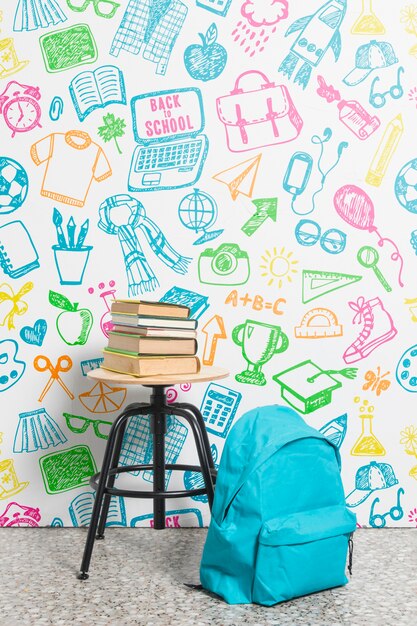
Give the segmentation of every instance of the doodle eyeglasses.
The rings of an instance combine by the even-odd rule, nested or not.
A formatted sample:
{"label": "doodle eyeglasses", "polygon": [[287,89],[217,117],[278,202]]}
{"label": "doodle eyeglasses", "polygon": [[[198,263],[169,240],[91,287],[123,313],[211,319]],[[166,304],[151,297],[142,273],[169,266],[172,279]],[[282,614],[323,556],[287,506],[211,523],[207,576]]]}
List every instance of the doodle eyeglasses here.
{"label": "doodle eyeglasses", "polygon": [[93,419],[68,413],[62,413],[66,420],[67,427],[73,432],[79,434],[86,432],[89,426],[92,425],[96,436],[103,439],[108,439],[110,429],[113,423],[98,419]]}
{"label": "doodle eyeglasses", "polygon": [[319,242],[322,249],[330,254],[339,254],[345,249],[346,243],[346,234],[343,232],[335,228],[329,229],[322,234],[319,224],[311,220],[307,220],[300,220],[295,229],[295,236],[298,243],[304,246],[313,246]]}
{"label": "doodle eyeglasses", "polygon": [[92,2],[95,13],[99,17],[105,18],[109,19],[113,17],[120,6],[120,4],[111,0],[66,0],[68,8],[76,12],[84,12]]}

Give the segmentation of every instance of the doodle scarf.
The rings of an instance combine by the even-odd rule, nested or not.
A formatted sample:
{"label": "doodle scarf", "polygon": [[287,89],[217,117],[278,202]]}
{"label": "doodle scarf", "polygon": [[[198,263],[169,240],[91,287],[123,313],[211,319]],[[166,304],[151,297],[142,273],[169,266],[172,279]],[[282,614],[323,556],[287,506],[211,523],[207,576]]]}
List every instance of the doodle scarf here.
{"label": "doodle scarf", "polygon": [[[182,274],[186,273],[191,259],[180,255],[172,248],[159,228],[153,221],[147,218],[144,206],[136,199],[126,194],[119,194],[108,198],[100,205],[99,210],[100,219],[98,225],[106,233],[118,236],[124,258],[129,287],[128,296],[135,296],[142,293],[152,291],[160,285],[148,263],[137,236],[136,229],[140,229],[148,242],[153,252],[169,267],[176,272]],[[130,211],[130,215],[123,217],[126,208]],[[116,220],[119,225],[113,221],[118,213],[120,220]],[[113,211],[113,219],[111,215]]]}

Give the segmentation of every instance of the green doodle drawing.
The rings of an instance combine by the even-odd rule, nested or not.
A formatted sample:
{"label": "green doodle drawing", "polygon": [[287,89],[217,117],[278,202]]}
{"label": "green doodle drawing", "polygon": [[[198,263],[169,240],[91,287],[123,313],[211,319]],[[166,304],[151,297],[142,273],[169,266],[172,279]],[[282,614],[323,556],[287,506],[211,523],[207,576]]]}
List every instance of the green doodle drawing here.
{"label": "green doodle drawing", "polygon": [[126,122],[121,118],[116,118],[113,113],[109,113],[105,115],[104,114],[103,119],[104,125],[98,128],[98,134],[103,140],[106,143],[114,139],[117,149],[119,154],[122,154],[121,150],[117,141],[117,137],[122,137],[125,133]]}
{"label": "green doodle drawing", "polygon": [[291,367],[273,376],[273,380],[277,382],[281,387],[281,397],[289,404],[298,411],[304,414],[308,414],[331,403],[332,399],[332,392],[342,386],[342,383],[333,376],[338,375],[351,380],[356,377],[358,368],[346,368],[339,370],[323,370],[310,360],[306,360]]}
{"label": "green doodle drawing", "polygon": [[371,246],[364,246],[359,249],[357,255],[357,259],[360,264],[365,268],[373,270],[375,275],[378,279],[384,288],[387,292],[391,292],[392,288],[387,281],[377,266],[379,259],[379,254],[377,250]]}
{"label": "green doodle drawing", "polygon": [[93,323],[93,316],[90,310],[85,308],[78,309],[78,303],[72,303],[63,295],[51,290],[49,292],[49,300],[50,304],[62,310],[56,320],[56,327],[59,335],[64,342],[68,345],[83,345],[87,342]]}
{"label": "green doodle drawing", "polygon": [[80,4],[74,3],[70,0],[66,0],[67,5],[72,11],[77,12],[84,12],[87,8],[92,3],[94,11],[97,16],[102,18],[109,19],[113,18],[117,10],[120,6],[120,4],[111,0],[85,0]]}
{"label": "green doodle drawing", "polygon": [[230,243],[225,243],[220,245],[217,249],[208,248],[201,253],[198,262],[198,271],[199,281],[204,284],[223,285],[237,285],[244,284],[248,281],[250,273],[249,257],[246,251],[241,250],[238,244]]}
{"label": "green doodle drawing", "polygon": [[56,494],[87,485],[91,476],[95,474],[97,470],[95,462],[89,447],[84,445],[78,445],[63,451],[54,452],[44,456],[39,459],[40,468],[46,491],[49,494]]}
{"label": "green doodle drawing", "polygon": [[274,222],[276,222],[277,214],[277,208],[278,202],[277,198],[263,198],[259,199],[251,200],[256,208],[256,210],[246,223],[242,226],[241,230],[248,236],[252,236],[265,221],[269,218]]}
{"label": "green doodle drawing", "polygon": [[46,34],[40,37],[39,41],[46,69],[50,73],[58,72],[82,65],[95,62],[97,59],[97,47],[91,31],[87,24],[78,24],[73,26]]}
{"label": "green doodle drawing", "polygon": [[334,272],[314,270],[303,270],[302,275],[302,302],[305,304],[321,296],[361,280],[362,276]]}
{"label": "green doodle drawing", "polygon": [[232,339],[234,343],[242,348],[242,355],[247,362],[247,368],[234,377],[238,382],[263,386],[266,385],[266,378],[262,371],[262,366],[266,363],[276,354],[283,352],[288,348],[289,342],[287,335],[282,331],[280,326],[275,326],[266,324],[251,320],[246,320],[246,322],[235,327],[232,332]]}

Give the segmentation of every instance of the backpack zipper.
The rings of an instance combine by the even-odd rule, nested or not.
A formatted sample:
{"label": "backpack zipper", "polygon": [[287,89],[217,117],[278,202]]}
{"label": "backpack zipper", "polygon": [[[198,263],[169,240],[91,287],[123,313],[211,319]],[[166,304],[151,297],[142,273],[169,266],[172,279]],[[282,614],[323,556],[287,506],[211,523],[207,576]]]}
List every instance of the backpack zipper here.
{"label": "backpack zipper", "polygon": [[353,532],[349,534],[348,546],[349,550],[348,567],[349,574],[352,576],[352,572],[353,552],[353,541],[352,536],[353,538]]}

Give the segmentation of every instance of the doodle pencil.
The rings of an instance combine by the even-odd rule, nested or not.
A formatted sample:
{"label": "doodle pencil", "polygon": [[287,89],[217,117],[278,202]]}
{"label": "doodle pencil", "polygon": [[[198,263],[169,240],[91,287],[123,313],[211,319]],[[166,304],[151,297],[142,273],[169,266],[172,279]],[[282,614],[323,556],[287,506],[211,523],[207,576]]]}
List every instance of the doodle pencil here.
{"label": "doodle pencil", "polygon": [[89,224],[89,219],[86,219],[82,225],[79,233],[75,247],[78,249],[81,248],[85,240],[86,236],[88,232]]}
{"label": "doodle pencil", "polygon": [[67,223],[68,242],[69,248],[74,248],[75,223],[73,217],[71,216]]}

